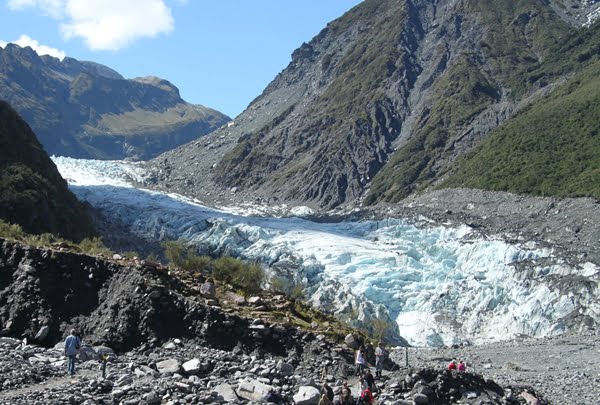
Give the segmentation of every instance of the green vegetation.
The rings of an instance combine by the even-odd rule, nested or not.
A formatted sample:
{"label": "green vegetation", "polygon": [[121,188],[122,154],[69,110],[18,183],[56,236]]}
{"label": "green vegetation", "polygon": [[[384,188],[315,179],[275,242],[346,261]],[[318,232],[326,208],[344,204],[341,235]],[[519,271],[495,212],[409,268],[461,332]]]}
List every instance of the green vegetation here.
{"label": "green vegetation", "polygon": [[0,101],[0,191],[0,218],[12,223],[19,223],[27,233],[51,233],[70,239],[79,240],[94,234],[92,222],[84,207],[68,189],[67,185],[29,127],[8,104]]}
{"label": "green vegetation", "polygon": [[196,255],[192,248],[186,245],[186,241],[181,240],[175,241],[166,241],[161,244],[165,250],[165,256],[171,266],[180,268],[189,272],[199,272],[213,277],[219,281],[229,284],[236,288],[238,288],[246,294],[253,294],[262,291],[262,285],[265,279],[265,272],[259,264],[251,263],[246,263],[240,260],[229,257],[221,257],[216,259],[206,256],[200,256]]}
{"label": "green vegetation", "polygon": [[[312,109],[312,115],[316,115],[316,120],[328,119],[333,122],[341,124],[348,121],[353,122],[360,118],[366,118],[369,105],[384,98],[382,82],[393,74],[399,69],[405,69],[408,64],[398,45],[401,41],[403,22],[406,17],[406,12],[403,7],[389,5],[389,1],[378,1],[368,0],[328,26],[334,32],[343,32],[359,20],[366,26],[369,22],[375,26],[362,30],[350,49],[344,53],[334,70],[334,79]],[[393,13],[384,12],[378,13],[378,8],[394,10]],[[381,16],[385,17],[373,22],[374,17]],[[328,59],[332,59],[334,55],[328,55]]]}
{"label": "green vegetation", "polygon": [[490,31],[480,43],[494,72],[484,70],[476,55],[464,54],[435,85],[433,105],[419,120],[414,136],[394,154],[374,178],[366,202],[370,204],[379,201],[396,202],[415,191],[426,187],[440,175],[438,162],[452,151],[454,140],[475,117],[492,103],[501,99],[497,81],[510,90],[508,95],[517,100],[534,86],[541,87],[558,80],[566,74],[578,75],[554,94],[538,101],[489,136],[488,141],[460,161],[456,174],[445,182],[444,186],[462,186],[543,195],[572,196],[586,195],[597,196],[597,184],[593,176],[593,166],[597,165],[595,135],[599,113],[594,88],[599,88],[595,65],[600,58],[600,22],[588,29],[576,30],[565,23],[547,7],[533,1],[488,1],[468,2]]}
{"label": "green vegetation", "polygon": [[445,76],[437,81],[434,92],[440,95],[435,101],[428,114],[424,116],[418,124],[415,136],[395,154],[374,179],[366,203],[370,204],[380,200],[391,202],[396,202],[412,192],[416,184],[425,184],[436,175],[431,163],[444,152],[445,146],[455,138],[466,124],[493,102],[499,98],[497,91],[487,78],[485,74],[475,68],[476,64],[472,55],[464,54]]}
{"label": "green vegetation", "polygon": [[590,196],[600,199],[600,128],[598,120],[600,113],[600,61],[590,66],[539,102],[526,109],[517,116],[495,131],[471,153],[459,162],[454,174],[442,185],[448,187],[460,186],[547,196],[551,195],[569,197]]}
{"label": "green vegetation", "polygon": [[83,240],[77,243],[61,238],[49,233],[37,234],[30,234],[24,231],[20,225],[6,222],[0,219],[0,237],[11,240],[38,247],[47,248],[58,246],[74,252],[95,256],[102,255],[106,257],[111,257],[114,253],[103,244],[101,237],[84,238]]}

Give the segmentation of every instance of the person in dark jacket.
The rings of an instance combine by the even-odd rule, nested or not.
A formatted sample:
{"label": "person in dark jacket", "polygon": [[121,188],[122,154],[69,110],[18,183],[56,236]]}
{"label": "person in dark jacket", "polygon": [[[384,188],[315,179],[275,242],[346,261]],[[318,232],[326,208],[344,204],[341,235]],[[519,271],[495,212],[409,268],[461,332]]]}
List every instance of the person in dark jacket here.
{"label": "person in dark jacket", "polygon": [[334,397],[334,393],[332,388],[328,385],[327,381],[325,381],[322,386],[321,391],[320,390],[321,395],[326,395],[326,396],[329,400],[329,401],[333,402]]}

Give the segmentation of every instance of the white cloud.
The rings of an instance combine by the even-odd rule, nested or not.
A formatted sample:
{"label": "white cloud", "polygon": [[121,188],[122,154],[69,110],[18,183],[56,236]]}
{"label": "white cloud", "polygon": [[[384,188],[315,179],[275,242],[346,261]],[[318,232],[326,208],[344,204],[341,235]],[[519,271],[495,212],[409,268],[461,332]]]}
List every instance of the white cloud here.
{"label": "white cloud", "polygon": [[8,0],[7,5],[10,9],[15,10],[21,10],[27,8],[36,8],[40,9],[43,14],[50,16],[56,19],[60,19],[63,11],[64,7],[65,0]]}
{"label": "white cloud", "polygon": [[[20,46],[25,47],[29,46],[39,54],[37,55],[49,55],[58,58],[62,60],[66,55],[65,52],[48,46],[40,44],[38,41],[33,39],[26,35],[22,35],[16,40],[11,42]],[[0,47],[4,48],[8,43],[0,40]]]}
{"label": "white cloud", "polygon": [[[8,6],[13,9],[36,8],[59,21],[62,34],[66,39],[77,38],[82,38],[88,47],[93,50],[119,50],[142,38],[154,37],[160,34],[171,32],[175,26],[171,10],[166,4],[164,0],[7,0]],[[184,5],[187,0],[180,0],[177,4]]]}

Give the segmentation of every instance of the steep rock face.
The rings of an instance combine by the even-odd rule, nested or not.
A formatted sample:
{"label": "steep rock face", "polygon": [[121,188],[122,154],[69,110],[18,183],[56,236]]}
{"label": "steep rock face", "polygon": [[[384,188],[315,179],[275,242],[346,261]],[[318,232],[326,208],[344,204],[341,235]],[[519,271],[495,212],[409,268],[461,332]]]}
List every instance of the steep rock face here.
{"label": "steep rock face", "polygon": [[[209,192],[221,202],[250,195],[270,201],[280,200],[323,208],[357,204],[366,196],[367,202],[396,201],[437,182],[453,165],[456,159],[472,149],[493,130],[522,109],[553,89],[549,84],[570,72],[556,68],[530,75],[558,57],[557,45],[578,32],[574,25],[586,24],[583,17],[597,8],[597,2],[580,2],[578,12],[560,2],[542,2],[533,0],[486,2],[468,0],[436,1],[414,0],[367,0],[327,26],[321,33],[293,53],[291,63],[237,119],[234,124],[190,146],[164,154],[155,160],[156,170],[150,181],[201,197]],[[238,196],[229,196],[233,189]]]}
{"label": "steep rock face", "polygon": [[29,233],[51,233],[75,240],[79,240],[94,233],[92,222],[84,207],[68,189],[67,183],[62,177],[30,128],[7,103],[0,101],[0,218],[8,222],[19,224]]}
{"label": "steep rock face", "polygon": [[126,80],[120,74],[105,66],[91,62],[81,62],[68,57],[61,61],[49,56],[39,56],[30,48],[23,48],[9,43],[5,49],[0,48],[0,97],[10,102],[40,137],[41,142],[50,154],[87,158],[110,159],[121,159],[125,158],[146,159],[195,139],[217,128],[229,120],[227,116],[203,106],[189,104],[182,100],[176,87],[165,80],[152,77]]}
{"label": "steep rock face", "polygon": [[[302,337],[296,328],[279,326],[279,333],[260,335],[252,325],[252,320],[229,314],[218,308],[210,307],[190,297],[190,292],[180,280],[171,276],[166,268],[130,263],[119,263],[81,254],[23,246],[0,238],[0,334],[33,340],[41,327],[49,326],[48,334],[43,343],[54,343],[63,339],[71,327],[78,328],[88,344],[97,345],[104,344],[120,351],[126,351],[143,344],[163,342],[171,338],[191,338],[217,349],[232,350],[237,347],[251,353],[256,347],[280,355],[302,351]],[[267,325],[264,330],[271,332]]]}

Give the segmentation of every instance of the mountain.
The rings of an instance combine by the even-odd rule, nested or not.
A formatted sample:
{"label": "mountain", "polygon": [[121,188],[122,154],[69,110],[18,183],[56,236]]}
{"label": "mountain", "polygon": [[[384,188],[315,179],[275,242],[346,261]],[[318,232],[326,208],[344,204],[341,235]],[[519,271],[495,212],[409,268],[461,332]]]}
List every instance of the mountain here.
{"label": "mountain", "polygon": [[23,48],[9,43],[4,49],[0,48],[0,98],[9,102],[31,126],[49,154],[98,159],[147,159],[213,131],[230,119],[224,114],[204,106],[188,104],[180,97],[179,90],[168,81],[154,77],[139,78],[127,80],[114,70],[96,63],[76,60],[68,57],[61,60],[47,55],[39,56],[29,47]]}
{"label": "mountain", "polygon": [[95,233],[92,222],[84,207],[69,190],[67,184],[28,125],[6,102],[0,101],[0,219],[21,225],[26,232],[33,233],[52,233],[77,241]]}
{"label": "mountain", "polygon": [[[232,124],[195,143],[164,154],[154,160],[155,171],[149,182],[218,203],[252,198],[328,209],[365,203],[396,202],[416,192],[447,186],[463,186],[546,195],[600,196],[600,186],[590,170],[599,159],[596,137],[597,96],[591,88],[598,79],[600,25],[594,22],[600,12],[599,1],[481,0],[436,1],[428,0],[365,0],[295,51],[289,64]],[[546,117],[551,114],[569,130],[548,136],[541,145],[538,141],[548,130]],[[505,149],[494,158],[508,155],[512,162],[487,163],[500,143]],[[580,94],[586,98],[577,108],[577,120],[569,117],[573,109],[566,108]],[[567,186],[572,176],[582,176],[581,186]],[[532,170],[514,170],[521,162],[531,162]],[[541,184],[555,178],[560,183],[550,188]],[[543,157],[552,150],[552,158]]]}

